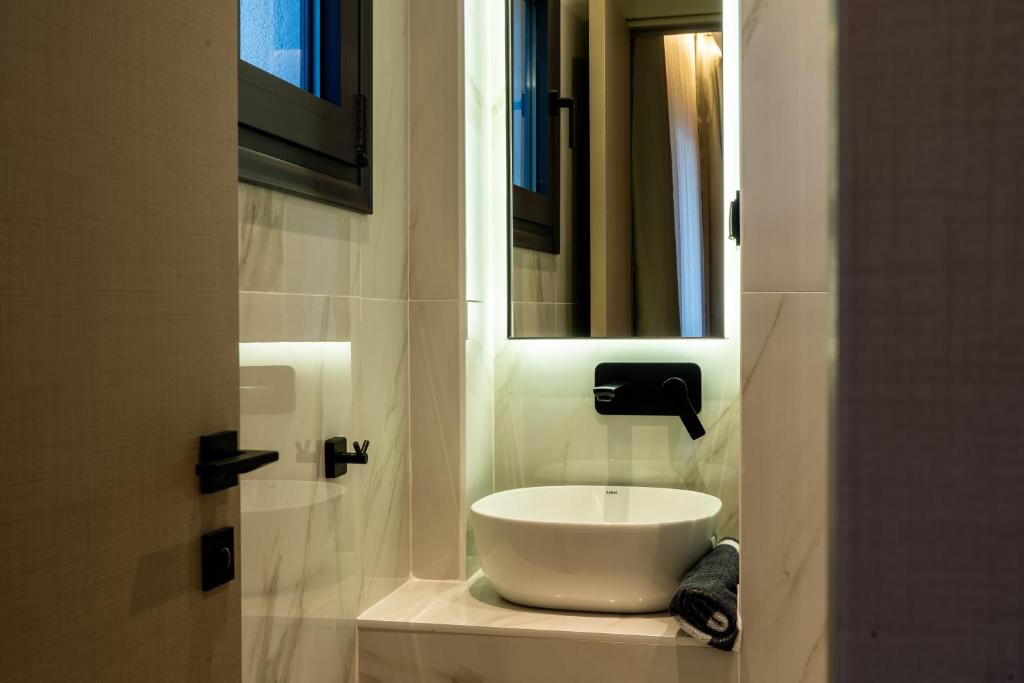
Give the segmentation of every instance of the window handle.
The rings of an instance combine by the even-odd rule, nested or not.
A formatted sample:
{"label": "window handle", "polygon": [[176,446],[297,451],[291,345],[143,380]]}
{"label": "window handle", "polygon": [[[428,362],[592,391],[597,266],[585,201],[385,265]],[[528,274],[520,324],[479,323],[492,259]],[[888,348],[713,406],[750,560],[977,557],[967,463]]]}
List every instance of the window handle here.
{"label": "window handle", "polygon": [[575,143],[575,102],[573,97],[561,97],[557,90],[552,90],[548,92],[549,101],[548,108],[549,116],[557,116],[562,108],[567,109],[569,114],[568,127],[568,145],[570,150],[574,149]]}

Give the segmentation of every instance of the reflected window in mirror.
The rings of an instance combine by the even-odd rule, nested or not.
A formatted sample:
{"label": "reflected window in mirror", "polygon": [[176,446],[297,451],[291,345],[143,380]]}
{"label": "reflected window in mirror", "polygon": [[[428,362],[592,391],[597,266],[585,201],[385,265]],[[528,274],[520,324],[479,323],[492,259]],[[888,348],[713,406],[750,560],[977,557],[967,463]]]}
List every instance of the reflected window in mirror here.
{"label": "reflected window in mirror", "polygon": [[[510,248],[509,337],[723,337],[724,326],[726,223],[723,152],[723,62],[720,0],[549,0],[545,3],[510,0],[510,176],[513,228]],[[536,246],[541,224],[549,228],[554,249]],[[547,45],[538,36],[544,11],[549,15]],[[547,148],[538,145],[547,131]],[[557,46],[549,37],[557,30]]]}
{"label": "reflected window in mirror", "polygon": [[513,46],[512,98],[513,180],[515,186],[534,192],[542,192],[546,184],[546,164],[538,164],[538,159],[546,158],[545,130],[540,124],[543,113],[540,92],[544,92],[546,76],[538,70],[545,64],[543,36],[540,13],[541,3],[536,0],[513,0]]}
{"label": "reflected window in mirror", "polygon": [[513,240],[518,247],[554,253],[559,251],[558,226],[559,131],[558,110],[559,58],[559,0],[511,0],[509,77],[511,172],[513,192],[516,198],[513,207]]}

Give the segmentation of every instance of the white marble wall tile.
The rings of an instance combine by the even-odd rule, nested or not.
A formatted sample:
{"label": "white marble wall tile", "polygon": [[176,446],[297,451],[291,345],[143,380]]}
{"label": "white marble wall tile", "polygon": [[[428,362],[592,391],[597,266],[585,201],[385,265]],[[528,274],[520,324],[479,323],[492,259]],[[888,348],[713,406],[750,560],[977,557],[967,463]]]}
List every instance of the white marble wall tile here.
{"label": "white marble wall tile", "polygon": [[494,294],[491,284],[495,277],[505,277],[504,269],[496,272],[491,267],[498,241],[505,238],[501,227],[507,206],[505,121],[506,109],[506,92],[504,86],[504,53],[493,51],[493,31],[503,36],[504,5],[486,0],[465,0],[463,7],[464,14],[465,168],[465,205],[466,299],[474,301],[485,301]]}
{"label": "white marble wall tile", "polygon": [[743,503],[742,531],[744,550],[741,560],[741,603],[745,628],[742,651],[744,682],[826,681],[829,644],[826,631],[828,608],[828,450],[827,355],[829,294],[819,293],[748,293],[743,295],[743,371],[744,383],[742,499]]}
{"label": "white marble wall tile", "polygon": [[[469,515],[468,506],[494,491],[494,347],[491,335],[493,309],[485,304],[476,302],[468,302],[467,308],[466,371],[466,442],[465,453],[466,505],[465,514]],[[472,527],[467,522],[466,552],[467,556],[466,575],[472,574],[478,566]]]}
{"label": "white marble wall tile", "polygon": [[410,264],[410,299],[457,299],[465,295],[464,206],[463,171],[465,167],[463,134],[464,126],[463,39],[463,0],[432,0],[410,3],[411,29],[410,54],[410,164],[415,181],[410,189],[409,235],[411,252],[416,255]]}
{"label": "white marble wall tile", "polygon": [[826,0],[763,0],[743,4],[742,120],[744,248],[743,271],[743,451],[742,462],[743,540],[741,600],[745,631],[741,655],[744,682],[826,681],[829,646],[827,630],[828,600],[828,394],[826,357],[829,341],[829,205],[834,171],[831,98],[835,67],[832,4]]}
{"label": "white marble wall tile", "polygon": [[359,294],[359,267],[360,243],[366,231],[367,217],[325,204],[251,185],[239,183],[240,245],[240,291],[346,296]]}
{"label": "white marble wall tile", "polygon": [[254,645],[256,652],[267,646],[281,646],[281,650],[271,650],[262,658],[243,658],[242,680],[257,683],[350,683],[358,680],[356,638],[356,626],[354,620],[334,617],[318,618],[309,614],[302,616],[264,614],[262,609],[247,609],[247,601],[243,600],[242,629]]}
{"label": "white marble wall tile", "polygon": [[356,576],[361,583],[355,603],[360,611],[375,602],[402,583],[409,575],[409,395],[408,306],[406,302],[362,300],[359,324],[352,329],[353,379],[351,422],[343,428],[355,438],[370,440],[370,462],[365,466],[351,468],[346,482],[359,496],[361,533],[356,547],[360,562]]}
{"label": "white marble wall tile", "polygon": [[493,49],[493,35],[503,35],[505,5],[487,0],[465,0],[464,5],[465,171],[466,309],[467,331],[465,358],[466,372],[464,429],[466,434],[465,460],[466,506],[462,513],[466,516],[466,573],[471,575],[478,567],[472,528],[468,523],[469,505],[493,491],[494,461],[494,364],[496,319],[505,320],[503,291],[499,286],[506,276],[505,267],[494,267],[494,260],[502,258],[505,235],[502,228],[507,207],[506,166],[504,53]]}
{"label": "white marble wall tile", "polygon": [[419,578],[436,579],[456,579],[462,577],[465,527],[464,502],[462,407],[464,399],[464,380],[465,334],[464,305],[456,301],[411,301],[410,306],[411,355],[410,378],[411,425],[413,574]]}
{"label": "white marble wall tile", "polygon": [[316,482],[322,479],[322,466],[319,460],[322,442],[334,430],[341,430],[350,418],[352,407],[352,344],[345,342],[330,343],[244,343],[240,345],[240,365],[244,369],[263,367],[283,367],[292,369],[293,387],[273,386],[268,388],[282,395],[291,392],[295,400],[273,411],[243,412],[241,416],[240,443],[245,448],[278,450],[280,456],[279,461],[246,475],[245,483],[259,480]]}
{"label": "white marble wall tile", "polygon": [[284,342],[346,341],[351,338],[352,310],[360,300],[349,297],[338,297],[258,292],[239,292],[240,342]]}
{"label": "white marble wall tile", "polygon": [[409,7],[412,3],[401,0],[374,0],[373,8],[373,215],[357,217],[349,212],[353,240],[359,243],[359,295],[372,299],[407,299],[409,293]]}
{"label": "white marble wall tile", "polygon": [[341,210],[333,206],[297,197],[285,195],[284,268],[282,283],[283,291],[294,293],[342,295],[360,295],[360,255],[361,241],[368,228],[365,224],[373,220],[355,213]]}
{"label": "white marble wall tile", "polygon": [[[409,576],[408,437],[408,321],[406,301],[359,301],[353,312],[353,335],[350,343],[242,344],[240,353],[243,366],[286,366],[294,369],[294,404],[288,412],[242,414],[241,435],[243,448],[274,448],[282,454],[279,462],[246,476],[242,488],[241,576],[245,599],[243,627],[243,653],[247,680],[319,681],[329,662],[345,664],[336,670],[338,681],[354,680],[355,616],[405,581]],[[369,462],[364,466],[350,466],[348,474],[337,480],[323,481],[322,442],[331,435],[371,441]],[[337,639],[329,649],[314,655],[326,636]],[[329,621],[320,621],[326,609],[331,614]]]}
{"label": "white marble wall tile", "polygon": [[[273,412],[251,413],[242,408],[240,436],[242,448],[274,449],[280,453],[280,461],[241,478],[242,519],[239,546],[239,569],[243,595],[243,672],[246,681],[303,680],[298,671],[319,661],[303,658],[311,634],[302,627],[314,597],[341,600],[341,577],[350,569],[355,552],[355,539],[352,533],[339,533],[337,519],[356,517],[355,498],[342,481],[322,481],[321,442],[341,429],[351,411],[351,345],[347,343],[287,344],[241,344],[240,359],[243,368],[270,366],[292,368],[294,402]],[[288,387],[276,386],[278,393],[287,393]],[[347,644],[351,652],[355,641]]]}
{"label": "white marble wall tile", "polygon": [[523,637],[482,636],[461,634],[380,631],[360,630],[360,680],[364,683],[449,683],[456,681],[498,683],[646,683],[735,683],[738,679],[738,656],[706,648],[701,648]]}
{"label": "white marble wall tile", "polygon": [[283,261],[284,217],[285,195],[241,182],[238,188],[239,241],[239,286],[242,291],[279,292],[283,287]]}
{"label": "white marble wall tile", "polygon": [[829,0],[763,0],[743,3],[742,106],[743,269],[744,291],[825,291],[829,290],[827,233],[830,187],[831,150],[830,91],[834,66],[834,44]]}

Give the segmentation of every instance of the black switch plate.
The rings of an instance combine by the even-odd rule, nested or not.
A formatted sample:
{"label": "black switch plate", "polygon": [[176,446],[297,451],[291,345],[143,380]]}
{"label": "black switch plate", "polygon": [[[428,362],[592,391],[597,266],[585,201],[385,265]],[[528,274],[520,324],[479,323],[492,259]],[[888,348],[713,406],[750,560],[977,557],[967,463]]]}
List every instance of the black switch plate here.
{"label": "black switch plate", "polygon": [[207,591],[233,580],[235,576],[234,527],[225,527],[205,534],[201,538],[202,591]]}

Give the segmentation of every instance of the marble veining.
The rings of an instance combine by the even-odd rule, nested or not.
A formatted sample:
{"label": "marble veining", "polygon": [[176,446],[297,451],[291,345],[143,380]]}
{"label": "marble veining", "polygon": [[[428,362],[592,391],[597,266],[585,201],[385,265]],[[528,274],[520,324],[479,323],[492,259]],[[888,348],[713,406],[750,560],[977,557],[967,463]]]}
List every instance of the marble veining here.
{"label": "marble veining", "polygon": [[[276,448],[282,460],[247,476],[243,482],[242,527],[243,654],[248,680],[319,680],[303,677],[302,670],[312,662],[299,655],[327,630],[335,641],[331,648],[314,655],[313,662],[328,662],[351,680],[355,670],[355,615],[402,583],[409,572],[408,483],[408,400],[406,304],[402,302],[360,301],[352,342],[308,344],[241,344],[241,362],[245,367],[283,366],[295,369],[295,402],[291,410],[275,414],[242,412],[242,447]],[[322,441],[333,434],[371,439],[371,458],[367,466],[353,467],[342,480],[322,481]],[[332,614],[333,624],[313,617],[326,611]]]}
{"label": "marble veining", "polygon": [[460,366],[463,362],[461,331],[464,304],[454,301],[412,301],[410,307],[412,365],[410,383],[412,408],[411,427],[413,436],[412,467],[414,485],[412,491],[413,573],[422,578],[452,579],[461,577],[461,546],[463,535],[461,461],[463,450],[459,414],[462,397],[460,382]]}
{"label": "marble veining", "polygon": [[505,121],[506,101],[503,52],[494,50],[494,35],[504,35],[506,5],[488,0],[468,0],[463,3],[465,52],[463,67],[465,95],[465,190],[466,306],[464,442],[464,498],[463,521],[465,552],[464,577],[478,569],[472,526],[468,523],[469,505],[494,490],[495,367],[495,329],[505,319],[504,290],[507,269],[494,261],[503,258],[504,232],[494,228],[504,224],[507,206]]}
{"label": "marble veining", "polygon": [[752,3],[742,3],[744,40],[742,55],[742,180],[745,215],[743,274],[744,291],[829,291],[827,226],[829,219],[831,133],[830,126],[830,97],[834,66],[830,4],[827,0],[762,0]]}
{"label": "marble veining", "polygon": [[352,337],[352,311],[359,306],[359,298],[333,296],[242,291],[239,295],[239,322],[241,342],[314,342],[347,341]]}
{"label": "marble veining", "polygon": [[460,181],[464,171],[463,140],[465,136],[463,108],[465,95],[461,74],[463,40],[462,9],[463,0],[434,0],[409,3],[412,20],[411,40],[410,117],[408,125],[411,132],[409,154],[415,181],[410,188],[409,235],[415,258],[410,261],[410,299],[454,300],[465,296],[465,256],[462,226],[465,214],[465,198]]}
{"label": "marble veining", "polygon": [[829,339],[829,204],[834,186],[831,94],[834,90],[835,47],[832,3],[822,0],[759,0],[743,4],[742,106],[742,164],[745,226],[742,309],[743,453],[741,599],[745,628],[742,677],[746,683],[773,683],[780,680],[814,682],[826,680],[830,645],[828,635],[828,583],[829,429],[827,359]]}
{"label": "marble veining", "polygon": [[[466,373],[466,443],[465,452],[466,508],[462,514],[469,515],[469,506],[474,502],[493,492],[494,470],[494,434],[493,340],[490,334],[492,308],[480,302],[468,302],[467,308]],[[472,525],[466,522],[466,562],[465,575],[471,574],[479,568]]]}
{"label": "marble veining", "polygon": [[827,669],[828,458],[827,365],[828,293],[744,293],[745,340],[743,359],[744,397],[743,434],[750,450],[744,457],[743,487],[744,517],[742,526],[745,542],[741,565],[743,579],[742,606],[746,631],[744,679],[753,683],[779,680],[824,681]]}

